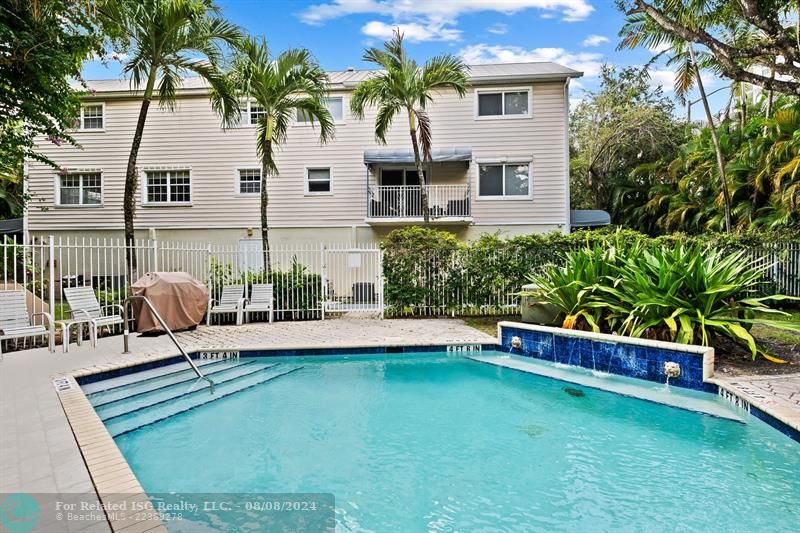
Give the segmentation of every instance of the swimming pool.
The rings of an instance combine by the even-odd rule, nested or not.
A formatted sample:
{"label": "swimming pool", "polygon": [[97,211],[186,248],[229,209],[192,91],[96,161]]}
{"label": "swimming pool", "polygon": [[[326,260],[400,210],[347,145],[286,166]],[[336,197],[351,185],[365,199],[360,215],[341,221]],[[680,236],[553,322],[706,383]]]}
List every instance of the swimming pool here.
{"label": "swimming pool", "polygon": [[[218,384],[214,402],[198,401],[210,395],[186,373],[154,372],[129,385],[94,383],[83,387],[147,493],[332,493],[335,497],[337,530],[407,531],[581,529],[778,531],[792,529],[800,520],[800,444],[755,419],[742,423],[479,362],[445,352],[349,357],[256,358],[205,363],[204,368]],[[692,393],[674,390],[669,394],[682,395],[691,403]],[[221,514],[221,520],[234,523],[237,517]]]}

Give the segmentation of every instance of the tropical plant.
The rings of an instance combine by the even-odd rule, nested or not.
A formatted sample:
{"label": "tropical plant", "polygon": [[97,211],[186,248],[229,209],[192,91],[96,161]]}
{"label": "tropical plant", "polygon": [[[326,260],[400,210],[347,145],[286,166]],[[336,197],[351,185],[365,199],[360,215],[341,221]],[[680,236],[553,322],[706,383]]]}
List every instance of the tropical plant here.
{"label": "tropical plant", "polygon": [[[748,105],[747,120],[743,128],[738,120],[724,119],[717,128],[720,144],[726,164],[726,174],[730,188],[732,226],[737,232],[758,228],[800,228],[800,129],[800,103],[797,99],[780,96],[772,100],[767,95]],[[615,190],[613,209],[615,220],[624,225],[654,234],[671,231],[698,233],[723,230],[725,221],[724,212],[721,208],[721,195],[716,174],[715,149],[709,128],[703,128],[688,142],[680,147],[677,156],[639,165]]]}
{"label": "tropical plant", "polygon": [[570,116],[570,148],[571,152],[570,171],[572,202],[573,208],[608,209],[616,220],[612,199],[617,186],[626,182],[631,171],[644,162],[651,161],[674,154],[684,140],[685,130],[674,118],[674,101],[664,95],[660,87],[652,87],[646,70],[632,67],[620,69],[604,64],[600,74],[600,90],[587,92]]}
{"label": "tropical plant", "polygon": [[329,78],[307,49],[289,49],[273,57],[265,41],[251,38],[242,42],[234,59],[230,79],[237,95],[242,98],[249,98],[260,109],[256,115],[251,112],[251,119],[256,119],[256,148],[261,160],[260,215],[263,261],[267,272],[271,269],[269,253],[268,200],[267,177],[279,175],[274,156],[275,147],[286,141],[288,131],[298,113],[302,113],[312,125],[319,124],[319,141],[325,143],[332,139],[335,132],[335,125],[331,114],[326,105]]}
{"label": "tropical plant", "polygon": [[224,58],[224,46],[239,44],[243,35],[238,27],[221,17],[219,9],[212,0],[107,0],[97,7],[104,26],[109,29],[116,48],[129,55],[123,64],[123,74],[130,77],[132,87],[141,93],[142,101],[127,163],[124,193],[124,228],[126,247],[126,260],[129,271],[136,272],[136,255],[133,251],[137,179],[137,160],[150,104],[157,89],[159,106],[172,110],[176,101],[176,93],[182,82],[182,74],[193,73],[204,79],[212,89],[212,107],[222,118],[224,124],[232,124],[239,112],[238,102],[221,68]]}
{"label": "tropical plant", "polygon": [[771,308],[767,302],[799,299],[781,295],[759,296],[759,287],[771,265],[758,264],[748,259],[744,251],[730,253],[709,248],[699,243],[670,245],[659,243],[620,246],[611,239],[607,244],[596,244],[568,254],[566,267],[552,265],[542,275],[531,274],[530,279],[540,287],[540,297],[557,307],[565,316],[564,327],[588,329],[595,331],[708,346],[713,344],[720,338],[727,338],[748,348],[754,357],[758,354],[770,357],[749,332],[751,325],[760,324],[800,332],[800,324],[772,319],[777,316],[790,316],[786,312]]}
{"label": "tropical plant", "polygon": [[455,91],[459,97],[464,97],[468,83],[466,66],[458,57],[448,54],[433,57],[421,67],[413,60],[408,57],[403,45],[403,34],[396,28],[392,39],[384,43],[383,50],[373,47],[366,50],[362,60],[378,65],[383,71],[360,83],[354,91],[351,100],[351,112],[359,119],[363,119],[367,106],[378,106],[375,122],[375,137],[381,144],[386,144],[386,137],[395,116],[402,111],[406,111],[418,177],[424,222],[429,223],[430,213],[424,175],[423,159],[431,162],[432,138],[431,120],[426,110],[436,90],[450,89]]}
{"label": "tropical plant", "polygon": [[[634,48],[638,46],[646,46],[652,49],[667,47],[665,51],[658,54],[653,60],[665,53],[670,54],[666,65],[672,67],[677,66],[674,87],[676,95],[684,101],[690,90],[696,86],[705,112],[708,130],[714,147],[717,175],[715,179],[719,183],[724,214],[724,228],[729,234],[732,230],[731,201],[728,183],[725,172],[725,159],[701,74],[701,67],[717,66],[713,55],[696,53],[692,42],[660,25],[643,11],[631,12],[620,32],[623,38],[618,48]],[[703,14],[692,8],[675,6],[675,15],[682,23],[695,28],[701,27],[705,22]]]}
{"label": "tropical plant", "polygon": [[84,61],[94,53],[103,56],[102,38],[95,16],[95,0],[6,0],[0,4],[0,118],[0,160],[12,157],[15,161],[30,157],[56,167],[35,145],[34,138],[43,137],[54,142],[76,144],[69,132],[79,108],[79,92],[73,90],[72,83],[82,81],[81,70]]}
{"label": "tropical plant", "polygon": [[[727,78],[756,85],[779,92],[800,96],[800,48],[798,44],[798,32],[795,17],[800,6],[797,0],[717,0],[712,2],[705,0],[682,1],[672,0],[616,0],[616,4],[626,15],[628,20],[637,19],[690,45],[695,44],[707,49],[717,65],[718,72]],[[734,41],[729,37],[732,29],[738,33],[749,35],[747,39]],[[754,65],[769,67],[765,70],[750,68]]]}

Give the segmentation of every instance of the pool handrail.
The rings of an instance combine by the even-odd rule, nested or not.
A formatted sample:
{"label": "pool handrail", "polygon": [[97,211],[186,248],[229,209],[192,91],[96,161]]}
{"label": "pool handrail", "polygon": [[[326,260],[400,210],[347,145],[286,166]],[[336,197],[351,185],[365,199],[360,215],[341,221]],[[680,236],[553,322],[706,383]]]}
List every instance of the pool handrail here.
{"label": "pool handrail", "polygon": [[124,348],[123,353],[127,354],[130,353],[129,348],[129,304],[136,299],[141,300],[146,304],[153,315],[189,364],[196,375],[200,378],[208,382],[213,390],[214,382],[208,377],[203,374],[179,342],[172,331],[165,322],[148,298],[142,295],[130,295],[122,302],[124,325],[124,331],[123,336]]}

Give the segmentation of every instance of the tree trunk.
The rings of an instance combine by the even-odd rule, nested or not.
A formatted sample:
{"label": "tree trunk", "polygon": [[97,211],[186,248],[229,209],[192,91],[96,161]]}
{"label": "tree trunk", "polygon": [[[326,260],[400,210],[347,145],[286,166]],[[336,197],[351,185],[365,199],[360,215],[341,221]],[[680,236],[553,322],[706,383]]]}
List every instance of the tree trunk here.
{"label": "tree trunk", "polygon": [[151,68],[143,97],[139,115],[127,164],[124,194],[124,238],[126,249],[126,261],[127,271],[130,275],[129,284],[134,282],[138,277],[138,268],[135,247],[135,237],[134,222],[136,206],[137,175],[136,166],[138,154],[143,136],[143,131],[152,97],[157,72],[156,68]]}
{"label": "tree trunk", "polygon": [[267,178],[273,166],[272,157],[272,141],[268,139],[264,141],[264,146],[261,177],[260,204],[260,211],[261,233],[263,261],[265,272],[265,282],[269,282],[269,277],[271,273],[271,259],[269,239],[268,216],[268,201]]}
{"label": "tree trunk", "polygon": [[748,112],[747,97],[744,83],[740,83],[740,127],[743,131],[746,125]]}
{"label": "tree trunk", "polygon": [[704,88],[699,67],[696,62],[693,48],[689,45],[689,51],[696,75],[698,87],[708,122],[711,135],[715,150],[716,158],[724,204],[725,224],[726,232],[730,233],[732,229],[731,204],[729,191],[727,181],[725,174],[725,165],[724,158],[719,141],[716,128]]}
{"label": "tree trunk", "polygon": [[429,225],[430,217],[430,211],[428,201],[428,196],[427,185],[425,182],[424,169],[420,155],[416,130],[415,118],[413,113],[410,109],[408,112],[409,118],[410,132],[415,160],[415,164],[418,175],[418,180],[420,187],[420,199],[424,223]]}

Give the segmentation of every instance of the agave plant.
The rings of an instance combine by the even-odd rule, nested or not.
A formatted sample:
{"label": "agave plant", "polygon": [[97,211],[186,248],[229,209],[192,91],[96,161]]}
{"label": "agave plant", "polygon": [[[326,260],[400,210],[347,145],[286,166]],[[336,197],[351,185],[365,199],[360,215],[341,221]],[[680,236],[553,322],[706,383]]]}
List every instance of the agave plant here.
{"label": "agave plant", "polygon": [[761,354],[774,360],[756,341],[750,332],[752,324],[761,324],[800,333],[800,324],[774,319],[789,314],[769,306],[769,302],[800,299],[782,295],[761,296],[758,292],[766,272],[772,265],[757,264],[748,259],[745,252],[729,253],[708,248],[698,244],[673,246],[662,244],[623,246],[611,242],[584,248],[568,255],[566,267],[551,266],[543,274],[529,276],[541,289],[540,296],[565,314],[564,328],[581,327],[584,323],[593,330],[625,335],[709,346],[719,338],[727,338],[748,348],[754,357]]}

